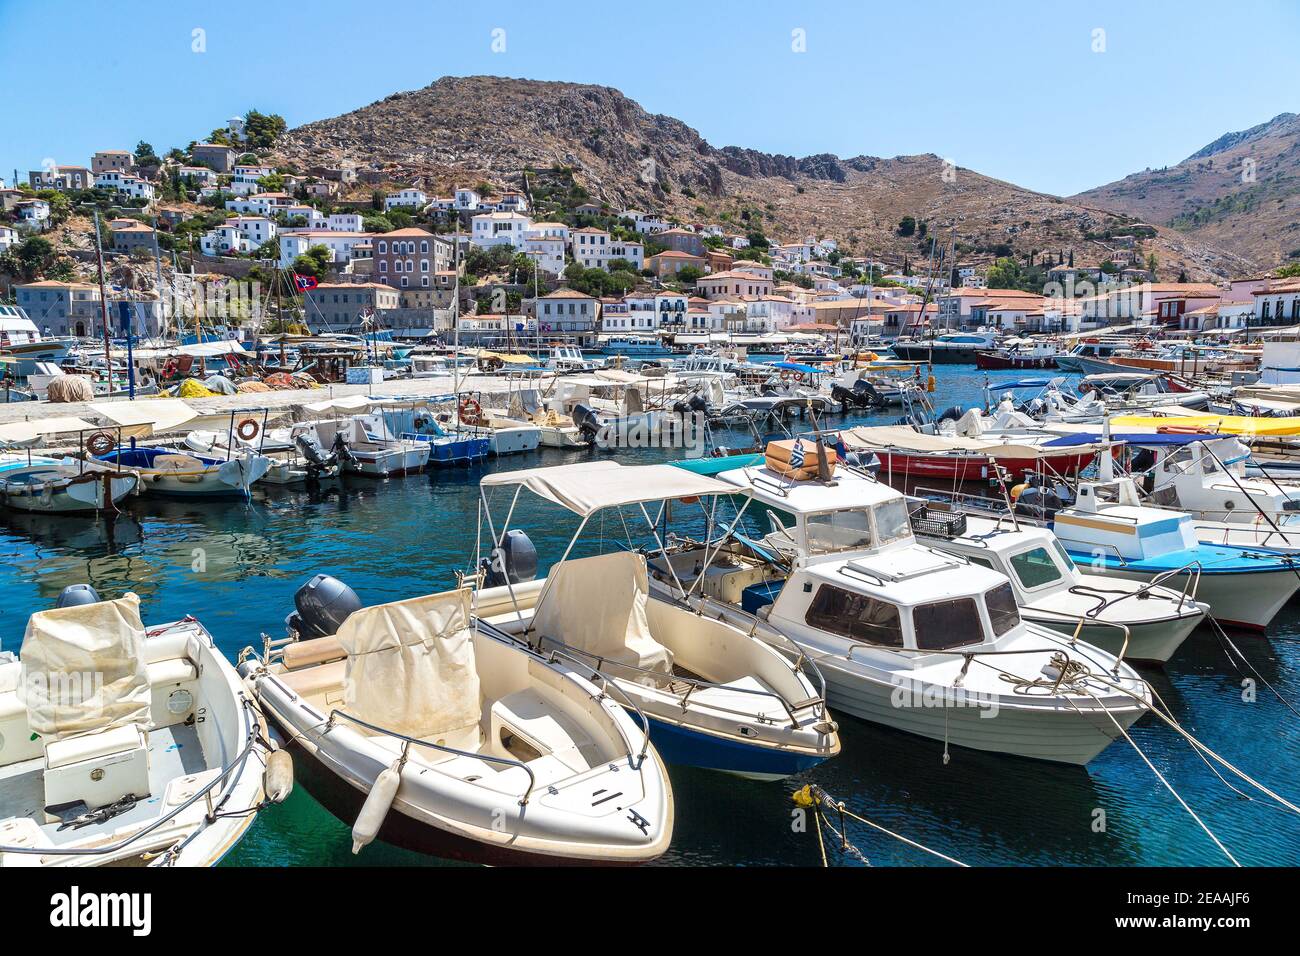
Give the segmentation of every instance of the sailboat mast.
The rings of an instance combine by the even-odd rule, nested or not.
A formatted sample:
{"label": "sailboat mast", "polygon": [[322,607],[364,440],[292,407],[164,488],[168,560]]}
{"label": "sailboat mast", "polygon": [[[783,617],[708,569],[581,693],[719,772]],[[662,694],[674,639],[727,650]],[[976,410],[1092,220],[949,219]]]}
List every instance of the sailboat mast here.
{"label": "sailboat mast", "polygon": [[101,312],[103,327],[104,352],[106,365],[106,377],[109,392],[113,391],[113,374],[111,358],[108,307],[108,298],[106,293],[99,214],[97,210],[94,215],[99,288],[101,295]]}

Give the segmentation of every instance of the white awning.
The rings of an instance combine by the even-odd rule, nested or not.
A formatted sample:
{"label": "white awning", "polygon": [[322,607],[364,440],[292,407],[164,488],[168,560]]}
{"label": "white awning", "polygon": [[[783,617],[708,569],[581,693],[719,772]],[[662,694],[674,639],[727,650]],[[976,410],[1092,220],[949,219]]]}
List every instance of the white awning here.
{"label": "white awning", "polygon": [[43,437],[71,433],[96,431],[98,427],[79,418],[71,417],[56,417],[36,420],[14,422],[0,425],[0,444],[11,445],[25,445],[34,443]]}
{"label": "white awning", "polygon": [[315,412],[326,414],[342,414],[364,412],[369,411],[373,405],[381,402],[365,395],[355,394],[331,398],[304,405],[305,409]]}
{"label": "white awning", "polygon": [[198,413],[180,399],[137,399],[132,400],[91,404],[89,408],[94,412],[121,427],[124,437],[143,437],[154,433],[175,430],[195,418]]}
{"label": "white awning", "polygon": [[622,466],[612,460],[495,473],[482,478],[481,485],[485,487],[522,485],[541,497],[553,502],[582,517],[587,517],[603,508],[680,498],[736,493],[734,486],[669,465]]}

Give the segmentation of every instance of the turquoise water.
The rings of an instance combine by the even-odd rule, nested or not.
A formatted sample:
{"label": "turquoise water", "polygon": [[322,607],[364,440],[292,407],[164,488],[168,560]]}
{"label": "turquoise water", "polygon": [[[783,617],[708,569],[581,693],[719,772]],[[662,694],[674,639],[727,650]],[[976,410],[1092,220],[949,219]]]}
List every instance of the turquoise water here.
{"label": "turquoise water", "polygon": [[[319,495],[275,489],[251,502],[186,503],[140,498],[112,529],[83,519],[0,515],[0,550],[8,570],[0,619],[0,648],[17,651],[29,613],[50,606],[64,585],[89,581],[108,597],[131,589],[141,596],[146,622],[161,622],[192,614],[205,623],[231,658],[265,632],[279,637],[296,587],[317,571],[336,575],[372,604],[447,588],[473,559],[478,479],[482,471],[441,471],[383,482],[352,480],[344,490]],[[1126,743],[1117,742],[1084,770],[958,750],[944,766],[941,744],[842,718],[843,754],[800,778],[780,783],[756,783],[684,768],[670,768],[677,809],[675,836],[664,864],[818,864],[816,835],[793,831],[790,792],[807,781],[819,784],[857,813],[971,864],[1041,865],[1221,864],[1227,861]],[[1300,722],[1262,686],[1254,703],[1243,702],[1241,679],[1208,629],[1192,635],[1166,669],[1146,674],[1181,721],[1211,747],[1294,802],[1299,798]],[[1147,717],[1131,733],[1147,755],[1243,864],[1294,865],[1300,858],[1300,818],[1229,791],[1172,730]],[[348,824],[335,819],[300,785],[286,804],[266,810],[226,863],[261,866],[435,864],[439,861],[376,843],[353,858]],[[1268,681],[1293,702],[1300,698],[1300,606],[1285,609],[1266,636],[1233,635],[1238,645]],[[575,524],[563,511],[523,500],[513,525],[527,530],[546,563],[558,557]],[[930,865],[933,858],[852,823],[850,837],[874,865]],[[976,403],[984,374],[963,366],[938,368],[937,406]],[[584,459],[590,452],[543,452],[503,460],[507,469]],[[665,460],[669,452],[651,450],[621,455],[624,462]],[[831,846],[833,862],[861,862]],[[622,539],[622,528],[605,525],[605,538]],[[989,372],[996,382],[1025,376]],[[592,527],[594,547],[603,529]],[[896,419],[894,410],[874,420]]]}

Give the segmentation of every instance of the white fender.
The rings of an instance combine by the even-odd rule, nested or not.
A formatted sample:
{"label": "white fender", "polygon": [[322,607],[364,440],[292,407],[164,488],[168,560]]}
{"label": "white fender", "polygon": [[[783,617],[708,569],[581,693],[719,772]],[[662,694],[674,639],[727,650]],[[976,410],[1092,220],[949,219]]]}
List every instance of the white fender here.
{"label": "white fender", "polygon": [[275,803],[282,803],[292,791],[294,780],[292,757],[283,749],[268,753],[263,778],[263,789],[267,799]]}
{"label": "white fender", "polygon": [[374,840],[380,829],[396,796],[400,783],[400,768],[403,760],[399,759],[379,774],[374,783],[353,826],[353,850],[354,855]]}

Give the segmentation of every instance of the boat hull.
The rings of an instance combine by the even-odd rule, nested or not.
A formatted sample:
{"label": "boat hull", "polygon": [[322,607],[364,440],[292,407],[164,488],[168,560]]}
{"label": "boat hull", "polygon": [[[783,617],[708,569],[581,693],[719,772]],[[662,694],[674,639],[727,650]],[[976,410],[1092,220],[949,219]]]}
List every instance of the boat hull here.
{"label": "boat hull", "polygon": [[1020,357],[1000,354],[992,352],[976,352],[975,363],[978,369],[985,370],[1034,369],[1057,369],[1057,360],[1056,356]]}
{"label": "boat hull", "polygon": [[[827,657],[816,660],[825,678],[828,702],[834,712],[967,749],[986,751],[1081,766],[1086,764],[1122,735],[1104,714],[1080,713],[1064,703],[1054,709],[999,707],[995,716],[985,716],[989,710],[967,706],[898,706],[895,702],[895,685],[873,681],[846,669]],[[1111,708],[1114,718],[1125,730],[1143,714],[1142,707]]]}
{"label": "boat hull", "polygon": [[[895,476],[906,479],[910,477],[964,480],[983,480],[992,476],[993,470],[988,455],[934,454],[912,453],[897,451],[875,450],[880,462],[880,475],[888,479]],[[1041,458],[995,457],[996,463],[1016,477],[1027,471],[1036,471],[1040,463],[1063,475],[1073,475],[1092,462],[1095,452],[1065,454]]]}
{"label": "boat hull", "polygon": [[[1300,586],[1300,577],[1290,569],[1240,573],[1218,573],[1202,570],[1195,597],[1200,602],[1210,605],[1210,613],[1220,624],[1262,632]],[[1088,572],[1146,582],[1163,572],[1128,568],[1099,567],[1087,555],[1071,552],[1076,561],[1089,563]],[[1181,591],[1190,574],[1183,574],[1164,579],[1164,586]]]}
{"label": "boat hull", "polygon": [[[1124,648],[1124,660],[1163,664],[1168,661],[1191,633],[1204,619],[1198,616],[1176,616],[1129,625],[1129,641],[1125,649],[1123,633],[1115,627],[1086,623],[1078,635],[1079,640],[1116,656]],[[1022,607],[1021,612],[1023,619],[1051,629],[1068,637],[1074,637],[1077,623],[1046,615],[1036,615]]]}
{"label": "boat hull", "polygon": [[986,349],[982,345],[932,347],[923,343],[905,344],[896,343],[891,347],[895,356],[903,360],[925,362],[931,364],[976,364],[978,353]]}
{"label": "boat hull", "polygon": [[701,732],[695,729],[647,715],[651,728],[651,739],[665,762],[723,772],[753,780],[776,781],[810,769],[825,761],[826,756],[751,744]]}

